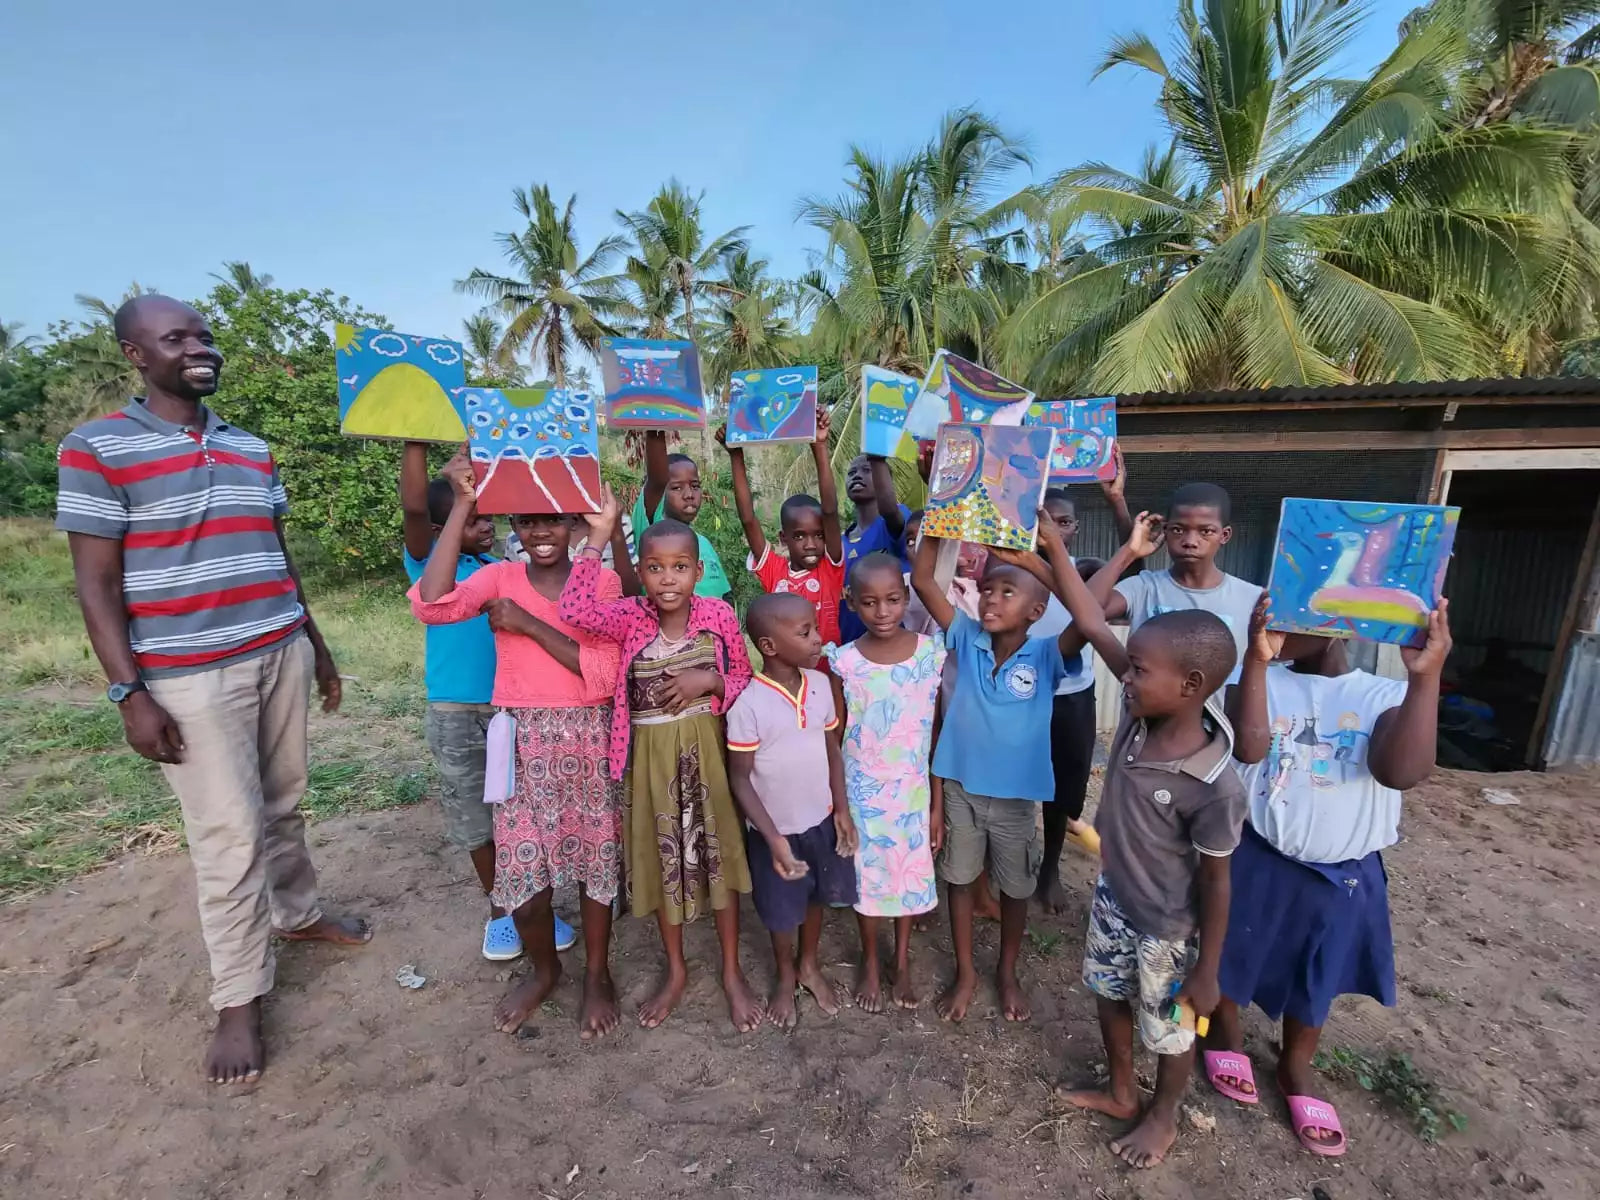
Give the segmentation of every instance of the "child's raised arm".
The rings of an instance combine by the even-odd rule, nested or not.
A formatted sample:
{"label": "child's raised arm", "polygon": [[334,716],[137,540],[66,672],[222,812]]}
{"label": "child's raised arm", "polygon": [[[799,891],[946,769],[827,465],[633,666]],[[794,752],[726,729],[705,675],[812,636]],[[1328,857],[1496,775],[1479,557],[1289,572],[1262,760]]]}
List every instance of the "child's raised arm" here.
{"label": "child's raised arm", "polygon": [[1125,497],[1127,477],[1127,472],[1120,444],[1113,442],[1115,474],[1111,480],[1102,481],[1100,485],[1104,496],[1111,508],[1119,537],[1126,542],[1133,533],[1134,520],[1129,511]]}
{"label": "child's raised arm", "polygon": [[1111,629],[1105,609],[1085,585],[1061,543],[1053,521],[1041,510],[1039,522],[1040,536],[1049,550],[1056,591],[1072,617],[1072,624],[1060,635],[1059,646],[1064,658],[1077,654],[1085,641],[1099,653],[1113,676],[1122,677],[1128,666],[1127,651]]}
{"label": "child's raised arm", "polygon": [[[659,430],[645,431],[644,442],[645,479],[642,493],[646,523],[652,521],[664,499],[670,475],[666,432]],[[635,538],[643,531],[635,529]]]}
{"label": "child's raised arm", "polygon": [[912,584],[925,609],[940,629],[948,631],[955,617],[955,611],[944,589],[939,586],[935,577],[939,539],[923,533],[913,561]]}
{"label": "child's raised arm", "polygon": [[813,455],[818,478],[818,497],[821,507],[826,556],[831,563],[843,563],[844,555],[836,483],[832,468],[829,447],[831,425],[829,411],[818,406],[816,434],[813,444]]}
{"label": "child's raised arm", "polygon": [[1268,711],[1266,675],[1267,668],[1283,648],[1286,634],[1267,630],[1269,595],[1263,590],[1250,617],[1248,641],[1238,683],[1227,688],[1225,710],[1235,734],[1234,757],[1242,763],[1258,763],[1266,756],[1271,740],[1270,715]]}
{"label": "child's raised arm", "polygon": [[759,564],[767,550],[768,544],[755,511],[742,447],[726,445],[726,424],[717,426],[714,436],[716,441],[729,456],[736,511],[749,548],[752,563]]}
{"label": "child's raised arm", "polygon": [[895,486],[885,457],[868,455],[868,461],[879,513],[885,524],[885,529],[891,538],[898,540],[903,535],[905,520],[901,513]]}
{"label": "child's raised arm", "polygon": [[573,563],[559,602],[561,620],[574,627],[620,643],[624,640],[639,612],[636,601],[630,598],[602,600],[598,592],[602,569],[600,549],[610,538],[617,521],[618,507],[616,498],[609,485],[602,485],[602,512],[583,516],[590,529],[588,541]]}
{"label": "child's raised arm", "polygon": [[1115,621],[1126,617],[1128,610],[1127,599],[1115,589],[1118,581],[1132,566],[1153,554],[1160,546],[1161,529],[1165,519],[1160,515],[1142,511],[1133,519],[1131,530],[1125,543],[1089,582],[1088,591],[1100,605],[1107,620]]}
{"label": "child's raised arm", "polygon": [[449,517],[431,551],[425,555],[426,565],[416,588],[418,596],[423,603],[434,603],[457,588],[456,575],[461,535],[474,514],[475,490],[470,464],[462,460],[454,460],[447,466],[445,474],[454,488],[454,503]]}
{"label": "child's raised arm", "polygon": [[1420,648],[1402,647],[1401,654],[1409,675],[1403,703],[1382,713],[1375,724],[1368,752],[1367,765],[1375,780],[1385,787],[1402,790],[1416,786],[1429,776],[1436,763],[1437,723],[1441,673],[1453,644],[1448,623],[1448,601],[1441,597],[1437,609],[1430,613],[1425,645]]}
{"label": "child's raised arm", "polygon": [[428,506],[427,493],[429,482],[427,464],[427,444],[408,440],[403,448],[399,480],[399,487],[403,524],[403,538],[406,551],[414,560],[421,562],[428,559],[433,545],[432,521]]}
{"label": "child's raised arm", "polygon": [[619,579],[622,596],[643,596],[643,590],[627,545],[627,538],[619,519],[613,528],[610,540],[613,553],[614,569]]}

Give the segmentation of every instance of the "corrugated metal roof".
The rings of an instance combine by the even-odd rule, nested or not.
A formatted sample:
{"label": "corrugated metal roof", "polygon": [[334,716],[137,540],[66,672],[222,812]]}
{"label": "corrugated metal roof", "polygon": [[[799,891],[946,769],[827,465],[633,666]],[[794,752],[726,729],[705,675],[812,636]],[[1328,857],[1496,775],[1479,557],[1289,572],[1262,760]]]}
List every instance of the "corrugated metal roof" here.
{"label": "corrugated metal roof", "polygon": [[1149,392],[1116,396],[1119,408],[1160,407],[1200,404],[1331,403],[1358,401],[1369,402],[1423,400],[1442,402],[1453,400],[1592,396],[1600,403],[1600,378],[1587,377],[1511,378],[1413,382],[1181,392]]}

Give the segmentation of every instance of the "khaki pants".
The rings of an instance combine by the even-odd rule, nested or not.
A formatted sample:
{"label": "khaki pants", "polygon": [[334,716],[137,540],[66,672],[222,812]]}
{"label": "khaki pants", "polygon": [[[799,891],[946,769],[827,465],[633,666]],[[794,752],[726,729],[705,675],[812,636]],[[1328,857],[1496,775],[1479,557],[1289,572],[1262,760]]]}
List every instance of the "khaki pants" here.
{"label": "khaki pants", "polygon": [[243,1005],[273,989],[275,968],[271,929],[294,931],[321,919],[316,876],[305,844],[305,822],[297,807],[307,786],[307,712],[313,676],[313,651],[305,635],[294,635],[289,643],[268,653],[187,676],[148,681],[153,698],[177,721],[185,746],[183,762],[162,768],[180,803],[196,879],[201,925],[213,976],[211,1003],[215,1009]]}

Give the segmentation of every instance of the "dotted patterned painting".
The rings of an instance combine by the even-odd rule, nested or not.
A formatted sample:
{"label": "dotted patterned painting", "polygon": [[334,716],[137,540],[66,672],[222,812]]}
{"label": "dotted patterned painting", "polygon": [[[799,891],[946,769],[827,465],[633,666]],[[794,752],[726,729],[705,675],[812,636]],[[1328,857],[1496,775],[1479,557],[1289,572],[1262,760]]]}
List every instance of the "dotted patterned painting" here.
{"label": "dotted patterned painting", "polygon": [[922,529],[931,536],[1017,549],[1033,550],[1037,534],[1037,511],[1045,492],[1054,435],[1049,428],[946,424],[939,429],[929,481],[929,493]]}
{"label": "dotted patterned painting", "polygon": [[508,389],[468,388],[459,393],[467,425],[469,454],[477,484],[477,508],[487,514],[542,513],[583,513],[599,511],[601,492],[598,429],[589,393],[562,389]]}

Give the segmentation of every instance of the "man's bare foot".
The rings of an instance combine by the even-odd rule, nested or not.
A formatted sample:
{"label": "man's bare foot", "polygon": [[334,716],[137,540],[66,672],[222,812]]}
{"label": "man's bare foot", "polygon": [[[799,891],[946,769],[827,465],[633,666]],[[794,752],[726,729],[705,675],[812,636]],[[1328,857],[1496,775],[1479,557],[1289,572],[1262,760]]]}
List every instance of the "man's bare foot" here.
{"label": "man's bare foot", "polygon": [[288,941],[324,941],[340,945],[360,945],[369,942],[372,936],[371,925],[363,918],[339,918],[326,915],[308,925],[293,931],[274,930],[276,936]]}
{"label": "man's bare foot", "polygon": [[1155,1166],[1162,1161],[1176,1140],[1177,1128],[1175,1115],[1159,1113],[1153,1106],[1129,1133],[1108,1143],[1111,1151],[1129,1165],[1141,1169]]}
{"label": "man's bare foot", "polygon": [[730,1019],[739,1032],[748,1033],[759,1027],[764,1017],[765,1007],[763,1003],[750,988],[741,971],[724,972],[722,983],[728,1003]]}
{"label": "man's bare foot", "polygon": [[614,1030],[620,1019],[614,984],[608,970],[604,970],[597,974],[585,974],[579,1017],[580,1040],[587,1042],[595,1041]]}
{"label": "man's bare foot", "polygon": [[1066,911],[1069,903],[1057,869],[1049,873],[1049,876],[1035,893],[1042,907],[1048,912],[1058,915]]}
{"label": "man's bare foot", "polygon": [[1092,1089],[1073,1090],[1058,1086],[1054,1091],[1058,1100],[1076,1107],[1101,1113],[1119,1120],[1132,1120],[1140,1114],[1139,1098],[1136,1091],[1130,1096],[1119,1096],[1110,1090]]}
{"label": "man's bare foot", "polygon": [[212,1041],[206,1054],[205,1069],[208,1081],[218,1084],[229,1084],[256,1081],[264,1068],[264,1047],[261,1034],[261,1004],[258,998],[246,1004],[220,1010]]}
{"label": "man's bare foot", "polygon": [[997,972],[996,983],[1003,1015],[1007,1021],[1024,1022],[1031,1019],[1031,1006],[1019,981],[1014,974],[1006,974]]}
{"label": "man's bare foot", "polygon": [[964,1019],[975,994],[977,979],[975,974],[962,974],[958,972],[954,981],[936,998],[935,1009],[941,1019],[953,1022],[960,1022]]}
{"label": "man's bare foot", "polygon": [[891,997],[895,1005],[903,1009],[914,1010],[920,1006],[920,997],[917,993],[911,979],[909,967],[903,969],[895,968],[891,991]]}
{"label": "man's bare foot", "polygon": [[868,1013],[879,1014],[885,1010],[881,989],[881,979],[879,962],[876,955],[862,957],[858,965],[855,982],[854,997],[856,1006]]}
{"label": "man's bare foot", "polygon": [[675,971],[669,967],[668,971],[655,995],[640,1005],[637,1015],[640,1026],[651,1029],[660,1026],[675,1009],[681,1000],[687,981],[686,971]]}
{"label": "man's bare foot", "polygon": [[513,1035],[551,993],[561,978],[562,969],[558,961],[552,971],[543,974],[535,967],[523,980],[500,1000],[495,1009],[494,1017],[496,1030]]}
{"label": "man's bare foot", "polygon": [[999,904],[986,885],[981,887],[974,885],[972,890],[974,899],[973,918],[997,921],[1001,920],[1001,912]]}
{"label": "man's bare foot", "polygon": [[797,981],[812,997],[819,1008],[829,1016],[837,1015],[841,1008],[849,1002],[849,995],[845,988],[822,970],[818,964],[801,965]]}
{"label": "man's bare foot", "polygon": [[780,976],[775,982],[767,1004],[765,1019],[767,1023],[784,1030],[794,1029],[798,1022],[798,1015],[796,998],[797,982],[793,976]]}

